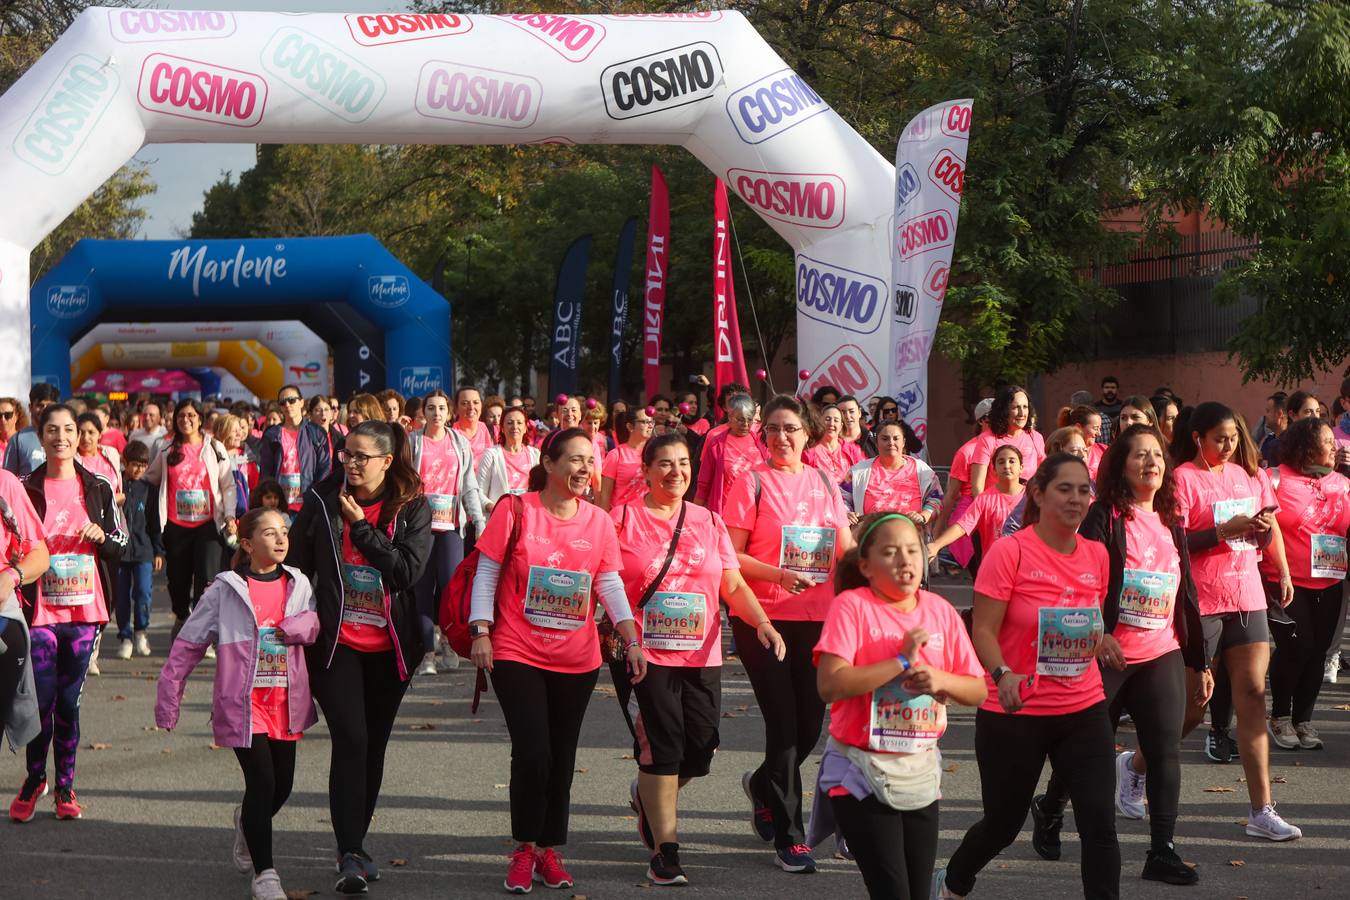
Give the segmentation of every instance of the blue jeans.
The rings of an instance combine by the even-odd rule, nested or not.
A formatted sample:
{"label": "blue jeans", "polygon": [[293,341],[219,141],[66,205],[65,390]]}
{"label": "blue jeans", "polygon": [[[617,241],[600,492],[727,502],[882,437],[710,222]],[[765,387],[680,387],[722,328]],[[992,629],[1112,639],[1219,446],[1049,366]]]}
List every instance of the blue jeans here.
{"label": "blue jeans", "polygon": [[119,640],[130,640],[133,636],[133,611],[134,610],[134,631],[145,631],[149,628],[152,597],[153,562],[124,562],[119,564],[115,588],[115,611]]}

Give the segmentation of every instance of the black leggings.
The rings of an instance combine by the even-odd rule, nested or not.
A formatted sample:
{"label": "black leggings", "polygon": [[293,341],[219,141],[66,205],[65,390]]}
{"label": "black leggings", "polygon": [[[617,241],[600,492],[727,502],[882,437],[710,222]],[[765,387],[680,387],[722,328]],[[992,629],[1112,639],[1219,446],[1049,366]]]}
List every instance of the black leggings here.
{"label": "black leggings", "polygon": [[598,678],[598,669],[580,673],[560,673],[513,661],[495,661],[491,677],[511,737],[510,798],[512,836],[517,843],[533,843],[542,848],[566,844],[570,807],[570,794],[582,721]]}
{"label": "black leggings", "polygon": [[836,819],[858,866],[872,900],[921,900],[928,897],[937,851],[940,800],[918,810],[901,812],[881,802],[872,794],[861,801],[849,794],[829,798]]}
{"label": "black leggings", "polygon": [[330,815],[340,855],[361,851],[374,813],[382,782],[387,744],[408,682],[401,680],[394,650],[368,654],[338,643],[329,667],[325,670],[319,649],[309,651],[309,671],[313,693],[323,712],[331,737],[329,792]]}
{"label": "black leggings", "polygon": [[953,893],[965,896],[972,891],[981,870],[1015,840],[1026,819],[1035,789],[1047,758],[1067,784],[1082,845],[1080,868],[1084,900],[1116,900],[1119,896],[1120,854],[1115,827],[1114,788],[1114,741],[1105,701],[1075,713],[1060,715],[1036,715],[997,713],[981,709],[976,712],[975,748],[981,783],[983,818],[969,829],[947,866],[946,884]]}
{"label": "black leggings", "polygon": [[172,523],[165,523],[162,536],[165,549],[165,574],[172,607],[176,619],[175,632],[187,618],[209,582],[222,571],[222,542],[213,522],[209,521],[194,527],[185,527]]}
{"label": "black leggings", "polygon": [[826,706],[818,694],[812,651],[820,637],[823,623],[804,621],[777,621],[773,623],[786,644],[786,657],[780,662],[759,641],[754,628],[733,616],[731,623],[740,657],[750,681],[765,724],[764,760],[752,775],[751,786],[756,798],[771,810],[775,829],[775,847],[779,849],[805,843],[802,809],[803,788],[800,767],[810,757],[819,738]]}
{"label": "black leggings", "polygon": [[274,740],[262,733],[254,733],[250,748],[235,748],[235,754],[245,777],[245,789],[241,813],[241,826],[256,874],[273,868],[272,819],[285,803],[292,791],[296,758],[296,741]]}
{"label": "black leggings", "polygon": [[1319,590],[1295,587],[1293,601],[1284,610],[1296,623],[1291,626],[1272,623],[1270,628],[1277,646],[1270,667],[1271,717],[1291,717],[1296,725],[1311,721],[1323,679],[1327,651],[1340,631],[1343,584],[1337,581],[1333,586]]}
{"label": "black leggings", "polygon": [[0,641],[7,647],[0,655],[0,739],[3,739],[4,726],[9,720],[20,686],[23,665],[28,662],[29,644],[25,628],[22,622],[6,617],[0,617]]}
{"label": "black leggings", "polygon": [[[1147,764],[1148,775],[1145,787],[1147,797],[1152,850],[1168,849],[1173,841],[1179,805],[1181,775],[1179,751],[1186,704],[1184,666],[1179,649],[1153,660],[1128,666],[1121,672],[1105,666],[1102,670],[1110,721],[1114,729],[1122,710],[1128,711],[1135,725],[1140,749]],[[1044,805],[1048,812],[1062,811],[1069,798],[1063,781],[1055,769],[1050,780]]]}
{"label": "black leggings", "polygon": [[431,551],[424,573],[414,587],[414,592],[421,625],[422,637],[426,652],[431,652],[435,646],[435,636],[438,626],[440,600],[443,592],[465,555],[463,538],[457,531],[433,532]]}

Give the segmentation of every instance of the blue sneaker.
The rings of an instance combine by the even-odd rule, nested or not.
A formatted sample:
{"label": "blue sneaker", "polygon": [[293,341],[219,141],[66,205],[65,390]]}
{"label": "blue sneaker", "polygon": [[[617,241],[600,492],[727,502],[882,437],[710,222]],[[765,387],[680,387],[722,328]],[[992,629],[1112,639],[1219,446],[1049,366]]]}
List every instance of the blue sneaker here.
{"label": "blue sneaker", "polygon": [[816,865],[808,847],[802,843],[788,847],[776,849],[776,864],[785,872],[797,874],[811,874],[816,872]]}
{"label": "blue sneaker", "polygon": [[754,793],[752,785],[752,772],[748,771],[743,773],[742,782],[743,791],[752,804],[752,816],[751,821],[753,833],[766,843],[775,840],[776,833],[771,810],[757,799]]}

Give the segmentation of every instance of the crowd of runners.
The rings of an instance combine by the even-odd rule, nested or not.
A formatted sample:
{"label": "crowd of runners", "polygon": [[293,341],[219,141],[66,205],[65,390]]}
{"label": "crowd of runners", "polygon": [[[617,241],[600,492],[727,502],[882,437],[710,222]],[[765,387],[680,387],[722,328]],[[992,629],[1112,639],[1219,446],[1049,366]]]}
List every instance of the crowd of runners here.
{"label": "crowd of runners", "polygon": [[[1321,684],[1338,679],[1350,519],[1350,380],[1327,402],[1306,392],[1272,395],[1254,431],[1240,412],[1215,400],[1190,404],[1167,389],[1126,397],[1111,377],[1039,419],[1027,389],[1007,384],[974,406],[971,436],[950,461],[932,459],[888,396],[865,403],[826,387],[807,397],[760,397],[743,384],[633,402],[488,396],[473,386],[406,398],[392,391],[340,400],[286,387],[265,407],[143,402],[127,409],[59,397],[52,385],[36,384],[26,402],[0,397],[0,716],[14,745],[26,748],[26,774],[9,810],[14,823],[30,822],[49,793],[61,820],[83,815],[75,789],[81,690],[101,656],[150,656],[151,582],[162,569],[174,615],[172,647],[160,675],[154,721],[174,729],[188,676],[205,657],[214,659],[211,726],[216,744],[234,749],[246,788],[234,816],[233,860],[261,900],[286,898],[273,862],[272,820],[292,790],[299,736],[323,717],[331,736],[329,795],[338,893],[364,893],[380,876],[368,843],[391,732],[410,679],[471,665],[489,680],[511,736],[508,892],[575,885],[563,858],[578,737],[602,666],[609,667],[638,770],[627,790],[652,885],[688,884],[680,849],[680,790],[694,777],[740,778],[753,830],[785,873],[815,872],[812,850],[831,834],[874,898],[963,898],[1031,815],[1035,852],[1056,861],[1067,804],[1077,820],[1084,897],[1118,898],[1122,859],[1115,818],[1148,819],[1151,836],[1140,877],[1181,886],[1199,881],[1173,844],[1181,788],[1180,743],[1209,716],[1204,752],[1215,764],[1241,760],[1248,796],[1246,834],[1275,842],[1302,836],[1274,807],[1269,752],[1323,747],[1312,717]],[[949,702],[973,708],[983,813],[942,868],[937,866],[942,742]],[[764,723],[764,756],[754,771],[715,774],[724,657],[734,653],[748,676]],[[930,571],[974,576],[974,608],[961,613],[929,587]],[[1117,726],[1128,717],[1138,746],[1116,753]]]}

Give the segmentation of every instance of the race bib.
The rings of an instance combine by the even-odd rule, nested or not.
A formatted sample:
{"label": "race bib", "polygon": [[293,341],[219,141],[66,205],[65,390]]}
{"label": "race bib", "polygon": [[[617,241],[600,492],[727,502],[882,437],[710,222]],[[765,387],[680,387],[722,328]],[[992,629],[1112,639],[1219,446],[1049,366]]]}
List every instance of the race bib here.
{"label": "race bib", "polygon": [[301,485],[301,477],[299,473],[283,473],[279,474],[278,480],[286,494],[287,505],[299,505],[302,501],[303,493]]}
{"label": "race bib", "polygon": [[344,606],[341,621],[350,624],[371,625],[380,628],[386,627],[387,623],[381,572],[370,566],[343,562],[342,573],[344,592]]}
{"label": "race bib", "polygon": [[1345,580],[1347,576],[1347,540],[1343,536],[1316,534],[1311,536],[1310,577]]}
{"label": "race bib", "polygon": [[176,517],[182,522],[191,524],[203,522],[210,518],[210,510],[207,492],[203,489],[178,489],[175,494],[175,507]]}
{"label": "race bib", "polygon": [[[1216,527],[1239,515],[1254,516],[1257,511],[1255,497],[1246,497],[1216,501],[1213,505],[1213,516]],[[1257,549],[1256,544],[1244,538],[1236,538],[1225,541],[1231,549],[1240,551]]]}
{"label": "race bib", "polygon": [[253,684],[253,688],[266,688],[287,687],[287,648],[277,640],[277,629],[273,627],[260,627],[257,664]]}
{"label": "race bib", "polygon": [[457,517],[456,512],[457,496],[452,494],[426,494],[432,515],[432,530],[439,532],[451,531],[457,528]]}
{"label": "race bib", "polygon": [[698,650],[704,645],[707,612],[706,598],[703,594],[659,591],[654,593],[643,610],[642,641],[644,648],[678,651]]}
{"label": "race bib", "polygon": [[873,751],[892,753],[917,753],[926,751],[935,746],[945,730],[947,721],[945,705],[926,694],[915,695],[904,689],[897,677],[875,689],[872,693],[868,748]]}
{"label": "race bib", "polygon": [[530,566],[524,608],[525,619],[531,624],[540,627],[570,631],[577,630],[587,621],[591,586],[590,573],[539,566]]}
{"label": "race bib", "polygon": [[781,531],[781,538],[779,567],[800,575],[818,584],[827,580],[832,567],[836,536],[835,528],[831,527],[784,525]]}
{"label": "race bib", "polygon": [[1036,675],[1067,677],[1079,677],[1094,663],[1095,652],[1104,632],[1100,609],[1096,607],[1041,607],[1038,612],[1038,651],[1036,669]]}
{"label": "race bib", "polygon": [[1178,583],[1177,577],[1173,574],[1126,568],[1123,574],[1123,582],[1119,602],[1118,621],[1142,629],[1151,631],[1163,629],[1170,621]]}
{"label": "race bib", "polygon": [[52,554],[49,569],[43,574],[41,584],[44,602],[52,606],[71,607],[87,605],[95,601],[96,575],[94,557],[90,554]]}

